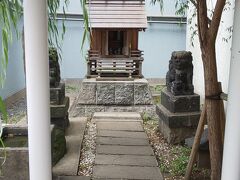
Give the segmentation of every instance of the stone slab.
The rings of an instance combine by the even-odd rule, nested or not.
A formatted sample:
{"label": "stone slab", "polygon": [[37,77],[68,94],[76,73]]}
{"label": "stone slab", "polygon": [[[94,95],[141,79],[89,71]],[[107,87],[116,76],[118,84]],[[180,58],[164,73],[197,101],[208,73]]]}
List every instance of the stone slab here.
{"label": "stone slab", "polygon": [[50,90],[50,104],[53,104],[58,105],[63,103],[65,96],[65,83],[60,83],[58,87],[51,87]]}
{"label": "stone slab", "polygon": [[156,108],[156,112],[161,120],[165,122],[166,125],[170,128],[175,128],[192,127],[197,127],[199,121],[200,115],[200,111],[196,112],[182,113],[173,113],[167,110],[164,106],[160,105],[157,105]]}
{"label": "stone slab", "polygon": [[94,112],[93,118],[96,119],[131,119],[129,120],[135,119],[133,120],[137,119],[139,119],[137,120],[141,119],[141,117],[140,113],[134,112],[123,112],[125,113],[121,112],[96,112],[95,114]]}
{"label": "stone slab", "polygon": [[96,86],[97,88],[96,84],[90,83],[83,83],[82,82],[81,87],[78,99],[79,99],[79,104],[95,104],[96,106]]}
{"label": "stone slab", "polygon": [[97,104],[101,105],[102,104],[106,105],[110,105],[115,103],[115,88],[114,84],[108,83],[103,83],[101,84],[97,84]]}
{"label": "stone slab", "polygon": [[96,178],[107,178],[105,179],[112,178],[131,179],[139,179],[137,180],[144,179],[161,180],[163,179],[159,169],[158,167],[143,167],[125,166],[117,166],[105,165],[107,166],[101,165],[97,165],[93,167],[93,177]]}
{"label": "stone slab", "polygon": [[148,146],[128,146],[110,145],[97,145],[97,150],[96,148],[97,154],[104,154],[121,155],[154,155],[153,151],[150,145]]}
{"label": "stone slab", "polygon": [[58,180],[89,180],[92,178],[85,176],[60,176],[59,175]]}
{"label": "stone slab", "polygon": [[153,101],[150,89],[148,85],[148,83],[146,83],[141,84],[135,84],[134,87],[134,104],[137,105],[143,104],[148,105],[153,104]]}
{"label": "stone slab", "polygon": [[112,137],[127,138],[135,138],[144,139],[148,139],[148,138],[145,132],[134,132],[124,131],[120,131],[104,130],[98,130],[97,132],[97,136],[100,137]]}
{"label": "stone slab", "polygon": [[81,86],[80,93],[78,100],[78,105],[117,105],[121,106],[132,105],[152,105],[152,99],[151,92],[148,85],[148,81],[145,79],[129,81],[96,81],[96,79],[84,79]]}
{"label": "stone slab", "polygon": [[65,97],[64,102],[63,100],[63,104],[59,105],[50,105],[51,117],[52,118],[63,118],[67,116],[69,107],[69,97]]}
{"label": "stone slab", "polygon": [[135,146],[140,146],[149,145],[149,141],[146,139],[129,138],[122,138],[106,137],[97,137],[96,142],[99,145],[115,145],[130,146],[128,145]]}
{"label": "stone slab", "polygon": [[192,95],[176,96],[175,96],[166,89],[168,88],[164,88],[161,93],[161,104],[171,112],[173,113],[180,112],[193,112],[200,111],[200,96],[196,94]]}
{"label": "stone slab", "polygon": [[97,154],[95,160],[95,164],[98,165],[122,165],[127,166],[125,165],[132,166],[140,166],[153,167],[157,167],[158,165],[155,156],[148,156],[130,155],[103,155]]}
{"label": "stone slab", "polygon": [[135,85],[126,83],[122,83],[120,84],[116,84],[115,87],[115,104],[124,105],[133,105],[134,103],[134,86]]}
{"label": "stone slab", "polygon": [[81,146],[84,134],[85,126],[86,128],[86,123],[87,119],[85,118],[71,118],[70,121],[70,125],[66,132],[67,152],[63,158],[53,167],[53,172],[54,176],[72,176],[77,175],[79,162]]}
{"label": "stone slab", "polygon": [[117,119],[117,118],[112,119],[108,118],[104,119],[98,119],[94,118],[93,117],[92,122],[96,122],[94,123],[99,122],[139,122],[143,123],[143,120],[141,119],[137,120],[139,119],[125,119],[121,118]]}
{"label": "stone slab", "polygon": [[[0,148],[0,153],[1,157],[4,157],[4,153],[6,153],[6,159],[5,163],[1,166],[1,173],[0,180],[29,180],[29,164],[28,149],[27,147],[13,148],[8,148],[8,147],[5,149]],[[3,162],[3,158],[1,158],[0,161],[1,165]]]}
{"label": "stone slab", "polygon": [[96,123],[97,125],[97,129],[102,130],[108,130],[125,131],[135,131],[142,132],[144,131],[142,126],[140,122],[98,122]]}
{"label": "stone slab", "polygon": [[51,118],[51,124],[55,124],[54,125],[65,130],[69,125],[70,122],[69,121],[68,113],[67,112],[67,116],[62,118]]}
{"label": "stone slab", "polygon": [[196,131],[196,128],[187,127],[177,128],[170,128],[165,122],[160,119],[159,120],[159,130],[163,135],[165,139],[166,139],[169,144],[176,144],[184,142],[185,139],[194,136]]}
{"label": "stone slab", "polygon": [[70,116],[73,117],[92,117],[95,112],[119,112],[123,113],[128,112],[136,112],[141,114],[146,113],[150,115],[151,117],[156,118],[157,116],[155,110],[156,112],[156,108],[155,105],[142,105],[122,106],[110,105],[112,106],[106,105],[89,105],[77,104],[75,108],[70,112]]}

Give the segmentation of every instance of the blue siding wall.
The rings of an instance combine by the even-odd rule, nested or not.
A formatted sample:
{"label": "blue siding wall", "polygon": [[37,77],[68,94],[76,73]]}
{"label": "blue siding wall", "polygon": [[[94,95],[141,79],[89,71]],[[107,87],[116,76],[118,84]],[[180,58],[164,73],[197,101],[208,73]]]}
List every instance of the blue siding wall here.
{"label": "blue siding wall", "polygon": [[148,24],[148,29],[144,32],[140,33],[139,45],[139,49],[144,50],[144,54],[143,73],[145,77],[150,78],[165,78],[166,74],[168,70],[168,63],[171,57],[171,52],[179,50],[186,50],[185,44],[186,40],[186,25],[172,24],[149,23]]}
{"label": "blue siding wall", "polygon": [[[174,24],[154,23],[148,23],[148,29],[144,32],[140,32],[139,37],[139,49],[144,51],[144,55],[143,74],[146,78],[164,78],[168,69],[168,62],[170,59],[172,51],[181,50],[185,50],[186,34],[186,25]],[[80,48],[82,39],[83,30],[83,26],[82,21],[66,21],[67,31],[65,36],[63,50],[63,60],[61,64],[61,72],[62,78],[83,78],[86,74],[86,66],[85,55],[88,48],[86,44],[82,52]]]}
{"label": "blue siding wall", "polygon": [[[14,36],[12,45],[9,48],[9,62],[7,72],[7,77],[6,82],[3,89],[0,89],[0,96],[5,99],[6,98],[12,95],[25,87],[25,79],[23,57],[22,43],[21,39],[18,39]],[[0,46],[1,48],[1,44]]]}
{"label": "blue siding wall", "polygon": [[[144,32],[140,32],[139,41],[139,49],[144,50],[144,55],[143,74],[148,78],[164,78],[168,68],[168,63],[172,51],[179,50],[185,50],[186,28],[186,24],[183,25],[159,22],[155,22],[153,23],[148,23],[148,29]],[[89,46],[86,44],[81,52],[81,44],[83,32],[83,21],[66,21],[66,22],[67,31],[63,43],[63,59],[60,63],[61,67],[61,74],[62,78],[83,78],[86,74],[86,66],[85,55]],[[0,95],[4,98],[8,97],[17,92],[25,87],[25,79],[22,56],[22,47],[21,40],[14,39],[14,44],[10,47],[9,60],[9,64],[7,72],[7,80],[4,89],[0,89]],[[146,10],[148,16],[175,16],[174,1],[165,0],[163,14],[160,13],[159,5],[150,5],[150,1],[146,0]],[[79,1],[71,1],[68,9],[66,12],[70,14],[81,14],[81,7]]]}

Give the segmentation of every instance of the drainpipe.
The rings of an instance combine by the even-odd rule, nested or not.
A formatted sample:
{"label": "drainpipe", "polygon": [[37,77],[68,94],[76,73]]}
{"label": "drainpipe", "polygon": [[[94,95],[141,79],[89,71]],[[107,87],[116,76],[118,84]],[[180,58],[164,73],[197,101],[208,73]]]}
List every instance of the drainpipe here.
{"label": "drainpipe", "polygon": [[30,180],[52,180],[51,165],[51,149],[50,126],[50,114],[49,99],[50,95],[49,90],[49,73],[48,50],[48,38],[47,15],[47,0],[24,0],[24,24],[25,46],[26,70],[26,78],[27,100],[28,126],[28,134],[29,156],[29,162]]}
{"label": "drainpipe", "polygon": [[227,110],[226,123],[223,159],[222,176],[222,180],[239,180],[240,178],[240,120],[240,81],[239,77],[240,63],[240,0],[235,0],[235,9],[233,30],[232,53],[230,71],[229,79],[228,100]]}

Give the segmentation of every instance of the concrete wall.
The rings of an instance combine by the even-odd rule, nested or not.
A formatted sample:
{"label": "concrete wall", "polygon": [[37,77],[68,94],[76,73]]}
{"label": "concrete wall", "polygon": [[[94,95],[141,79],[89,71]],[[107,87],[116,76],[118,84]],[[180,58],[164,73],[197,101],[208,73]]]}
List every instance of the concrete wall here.
{"label": "concrete wall", "polygon": [[[233,17],[234,11],[233,7],[235,1],[231,0],[230,1],[232,5],[230,6],[227,5],[222,17],[221,22],[222,20],[220,27],[216,43],[216,51],[217,59],[218,75],[219,81],[222,82],[223,90],[223,91],[227,93],[228,83],[229,73],[231,50],[232,39],[230,38],[227,42],[222,39],[231,37],[231,32],[227,31],[227,28],[231,27],[233,24]],[[190,24],[188,24],[187,29],[187,39],[186,44],[187,50],[191,51],[193,54],[194,62],[193,60],[194,68],[194,72],[193,81],[195,88],[195,92],[201,95],[203,101],[204,93],[204,84],[203,69],[201,57],[201,52],[200,50],[198,36],[195,36],[193,42],[194,46],[192,46],[191,37],[193,32]],[[189,9],[187,18],[189,19],[191,18],[194,11],[194,7],[191,6]],[[196,19],[194,19],[192,23],[196,23]]]}

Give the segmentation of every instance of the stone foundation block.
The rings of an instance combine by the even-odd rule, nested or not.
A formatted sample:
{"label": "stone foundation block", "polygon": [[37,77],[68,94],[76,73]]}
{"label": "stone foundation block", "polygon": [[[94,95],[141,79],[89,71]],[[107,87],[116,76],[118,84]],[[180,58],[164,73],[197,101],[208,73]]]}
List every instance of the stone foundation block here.
{"label": "stone foundation block", "polygon": [[82,104],[96,104],[96,91],[97,87],[96,84],[92,83],[82,83],[82,85],[80,91],[79,98],[78,96],[79,102],[77,103]]}
{"label": "stone foundation block", "polygon": [[169,144],[177,144],[182,142],[187,138],[194,136],[196,129],[197,128],[190,127],[174,128],[170,128],[165,122],[160,119],[159,122],[159,130],[163,135],[165,139],[166,139]]}
{"label": "stone foundation block", "polygon": [[97,85],[97,104],[100,105],[110,105],[115,103],[115,88],[114,84],[108,83],[100,83],[98,84]]}
{"label": "stone foundation block", "polygon": [[143,84],[139,83],[138,85],[138,83],[134,85],[134,101],[135,105],[147,105],[152,104],[152,97],[149,87],[147,83],[141,83]]}
{"label": "stone foundation block", "polygon": [[156,112],[161,120],[165,122],[170,128],[174,128],[191,127],[197,127],[200,116],[200,112],[178,113],[173,113],[167,110],[164,106],[160,105],[157,105],[156,110]]}
{"label": "stone foundation block", "polygon": [[56,105],[62,104],[64,100],[65,96],[65,83],[60,83],[58,87],[51,87],[50,90],[50,103]]}
{"label": "stone foundation block", "polygon": [[159,129],[160,131],[164,136],[168,143],[175,144],[183,142],[185,139],[193,136],[196,130],[200,116],[200,112],[195,112],[185,113],[187,112],[181,113],[173,113],[167,110],[164,106],[160,105],[159,104],[156,108],[156,112],[159,118]]}
{"label": "stone foundation block", "polygon": [[124,105],[132,105],[134,101],[134,86],[133,84],[123,83],[121,84],[116,84],[115,87],[115,104]]}
{"label": "stone foundation block", "polygon": [[65,100],[64,98],[63,104],[57,105],[50,105],[51,114],[51,118],[65,118],[68,114],[69,104],[70,102],[69,97],[65,97]]}
{"label": "stone foundation block", "polygon": [[166,89],[168,88],[164,88],[161,93],[161,104],[171,112],[175,113],[176,112],[195,112],[200,110],[200,96],[196,94],[192,95],[187,95],[175,96]]}
{"label": "stone foundation block", "polygon": [[67,116],[62,118],[51,118],[51,124],[53,124],[60,128],[64,130],[69,126],[70,122],[69,121],[69,117],[67,113]]}

